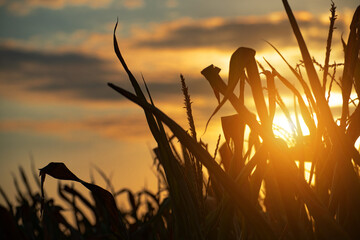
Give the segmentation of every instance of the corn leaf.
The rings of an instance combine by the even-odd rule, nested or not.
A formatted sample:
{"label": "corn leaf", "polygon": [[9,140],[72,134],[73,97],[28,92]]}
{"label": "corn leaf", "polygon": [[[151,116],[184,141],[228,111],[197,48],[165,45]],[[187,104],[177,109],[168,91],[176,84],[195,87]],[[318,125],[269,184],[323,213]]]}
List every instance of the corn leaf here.
{"label": "corn leaf", "polygon": [[[125,235],[123,234],[125,233],[119,232],[119,227],[121,224],[119,213],[117,208],[116,203],[112,194],[106,190],[94,184],[88,183],[80,179],[68,169],[64,163],[58,162],[51,162],[45,167],[40,169],[41,182],[42,190],[44,184],[45,176],[48,175],[56,179],[63,180],[68,180],[78,182],[80,183],[90,190],[95,200],[96,204],[99,209],[101,217],[105,219],[110,222],[111,227],[112,231]],[[42,206],[42,211],[43,213],[44,206]],[[44,198],[44,195],[41,196]]]}
{"label": "corn leaf", "polygon": [[343,102],[342,110],[341,123],[342,127],[345,128],[347,118],[349,114],[349,102],[352,86],[354,82],[354,75],[360,49],[360,5],[354,13],[352,21],[350,27],[350,32],[346,46],[345,51],[345,59],[344,66],[343,75],[341,79],[342,92]]}

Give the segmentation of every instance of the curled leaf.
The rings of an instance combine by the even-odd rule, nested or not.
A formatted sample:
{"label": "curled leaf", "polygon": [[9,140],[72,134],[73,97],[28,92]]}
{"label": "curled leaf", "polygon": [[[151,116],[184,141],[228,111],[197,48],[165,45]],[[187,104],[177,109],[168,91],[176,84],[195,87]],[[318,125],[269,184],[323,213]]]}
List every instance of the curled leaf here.
{"label": "curled leaf", "polygon": [[114,232],[117,232],[119,228],[120,220],[118,211],[115,200],[112,194],[108,191],[94,184],[88,183],[78,178],[75,174],[70,171],[64,163],[60,162],[51,162],[45,167],[40,169],[42,199],[41,210],[42,214],[44,210],[44,194],[43,187],[46,175],[48,175],[56,179],[63,180],[67,180],[79,182],[91,191],[93,197],[95,201],[97,210],[98,210],[101,217],[109,222],[111,227]]}

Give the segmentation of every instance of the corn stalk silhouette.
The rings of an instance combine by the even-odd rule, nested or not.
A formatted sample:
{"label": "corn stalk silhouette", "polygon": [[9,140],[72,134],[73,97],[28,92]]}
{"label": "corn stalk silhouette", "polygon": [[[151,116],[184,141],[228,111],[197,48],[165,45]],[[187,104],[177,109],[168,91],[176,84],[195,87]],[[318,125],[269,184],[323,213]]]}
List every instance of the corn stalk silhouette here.
{"label": "corn stalk silhouette", "polygon": [[[114,196],[104,189],[79,179],[62,164],[53,162],[41,170],[42,185],[47,174],[58,179],[65,179],[79,182],[92,192],[96,203],[93,209],[102,209],[101,216],[107,220],[114,237],[126,239],[141,239],[151,226],[158,226],[158,234],[148,232],[148,240],[155,236],[160,239],[340,239],[360,239],[360,154],[354,145],[360,134],[360,113],[358,100],[354,112],[348,107],[353,86],[358,98],[360,93],[360,62],[359,58],[360,40],[360,6],[354,13],[347,42],[343,41],[345,57],[342,75],[340,79],[343,102],[340,124],[335,121],[325,93],[330,94],[335,75],[330,75],[331,67],[335,73],[337,65],[329,66],[329,61],[333,30],[336,17],[334,4],[332,4],[328,39],[326,49],[322,83],[293,13],[287,1],[283,0],[283,4],[298,45],[307,79],[301,73],[301,67],[293,67],[273,45],[274,49],[282,58],[303,89],[298,89],[267,60],[268,70],[255,60],[255,50],[244,47],[238,48],[231,57],[227,84],[220,76],[220,68],[210,64],[201,73],[210,84],[219,103],[211,115],[205,127],[226,102],[230,102],[237,114],[221,118],[225,142],[217,149],[221,159],[219,164],[202,142],[198,140],[192,115],[189,93],[182,75],[181,79],[191,134],[155,106],[145,81],[146,95],[142,90],[138,82],[128,67],[120,51],[116,36],[116,22],[113,38],[115,52],[132,85],[134,93],[109,82],[110,87],[143,109],[150,130],[158,145],[154,150],[159,166],[159,172],[167,186],[169,196],[161,202],[157,196],[149,194],[158,204],[158,212],[142,222],[138,220],[136,230],[132,231],[126,226],[126,220],[115,204]],[[278,104],[295,130],[295,144],[289,147],[285,141],[274,134],[274,118]],[[296,123],[290,118],[290,113],[276,87],[280,82],[294,95],[294,103],[300,107],[298,112],[295,108]],[[251,89],[256,109],[255,114],[247,108],[244,98],[247,83]],[[129,194],[129,200],[133,207],[132,216],[137,219],[136,210],[139,204],[130,190],[122,190]],[[305,178],[305,162],[311,163],[310,178]],[[304,135],[300,123],[300,116],[309,130],[309,135]],[[259,67],[264,75],[268,98],[266,100]],[[173,139],[177,139],[181,146],[181,153],[177,152]],[[208,169],[209,177],[202,175],[202,167]],[[234,92],[238,83],[240,87],[239,97]],[[250,128],[250,135],[245,135],[245,128]],[[311,184],[313,177],[316,183]],[[331,80],[328,87],[329,74]]]}

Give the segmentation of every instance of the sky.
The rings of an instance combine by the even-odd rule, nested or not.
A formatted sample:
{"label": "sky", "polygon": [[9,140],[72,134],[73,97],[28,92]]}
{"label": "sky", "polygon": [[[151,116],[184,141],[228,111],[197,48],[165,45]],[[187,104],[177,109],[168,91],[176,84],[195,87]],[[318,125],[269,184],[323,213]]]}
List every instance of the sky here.
{"label": "sky", "polygon": [[[180,73],[184,75],[192,100],[196,126],[201,133],[207,120],[216,106],[216,100],[209,85],[199,72],[212,63],[221,68],[225,80],[231,54],[240,46],[254,48],[260,61],[264,57],[279,67],[279,72],[287,70],[275,52],[265,41],[272,42],[293,65],[301,58],[280,0],[221,0],[74,0],[0,0],[0,185],[10,196],[14,196],[13,176],[19,177],[18,167],[22,166],[30,174],[30,161],[32,157],[36,169],[43,167],[50,162],[63,162],[83,180],[90,180],[92,175],[105,188],[96,170],[97,166],[111,178],[116,190],[126,187],[137,191],[145,187],[156,189],[156,184],[151,149],[157,147],[147,127],[143,111],[108,87],[106,83],[111,82],[130,90],[131,86],[113,51],[112,35],[117,18],[119,23],[117,35],[120,48],[128,65],[138,79],[143,75],[148,84],[156,105],[186,129],[186,119],[181,92]],[[290,0],[290,4],[295,14],[312,55],[323,63],[328,28],[330,0]],[[336,0],[337,18],[331,62],[342,62],[341,37],[347,38],[349,24],[353,13],[360,2],[356,0]],[[220,128],[214,122],[204,137],[211,149],[215,147]],[[224,114],[233,113],[225,107]],[[333,106],[340,104],[335,100]]]}

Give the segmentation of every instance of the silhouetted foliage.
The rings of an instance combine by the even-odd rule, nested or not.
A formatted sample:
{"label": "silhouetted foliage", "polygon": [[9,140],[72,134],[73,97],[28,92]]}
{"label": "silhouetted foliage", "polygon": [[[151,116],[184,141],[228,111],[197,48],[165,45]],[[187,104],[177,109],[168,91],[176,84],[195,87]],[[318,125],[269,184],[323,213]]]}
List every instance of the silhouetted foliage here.
{"label": "silhouetted foliage", "polygon": [[[190,95],[183,76],[181,81],[190,133],[156,107],[144,80],[148,96],[143,93],[138,82],[127,66],[119,48],[115,34],[117,23],[114,30],[114,49],[134,88],[135,94],[109,82],[110,87],[143,109],[151,132],[158,145],[154,150],[160,188],[156,194],[146,190],[135,193],[127,188],[111,193],[97,185],[82,181],[62,163],[51,163],[40,170],[41,186],[36,192],[30,188],[24,171],[20,169],[22,180],[27,190],[26,194],[18,190],[16,206],[9,201],[4,192],[0,189],[7,206],[0,206],[0,238],[7,239],[299,239],[360,239],[360,155],[354,144],[360,134],[360,119],[359,100],[350,99],[352,87],[359,98],[360,74],[360,7],[356,8],[351,25],[348,40],[343,42],[345,63],[328,65],[335,19],[335,4],[332,4],[328,39],[326,49],[324,66],[312,59],[289,5],[282,0],[302,56],[302,62],[294,68],[274,46],[275,51],[281,56],[303,89],[296,88],[290,80],[281,75],[267,59],[268,70],[255,60],[255,50],[243,47],[236,50],[231,57],[228,82],[224,82],[219,74],[220,68],[210,65],[201,72],[211,86],[219,103],[205,127],[226,102],[230,102],[237,114],[222,117],[221,120],[225,142],[221,144],[219,139],[215,150],[219,152],[220,162],[208,151],[207,146],[197,138],[194,119],[192,115]],[[62,214],[63,208],[44,196],[43,187],[46,174],[57,179],[79,182],[91,192],[92,199],[88,199],[72,186],[58,184],[59,196],[70,206],[76,223],[72,226]],[[294,130],[291,145],[274,134],[274,119],[277,105],[284,113]],[[340,82],[343,101],[341,118],[338,125],[328,103],[334,81]],[[277,90],[277,84],[283,84],[294,96],[296,122],[290,116],[290,111]],[[257,113],[250,112],[244,100],[245,84],[251,88]],[[119,210],[115,198],[127,193],[130,211]],[[79,206],[79,202],[92,213],[95,223],[88,219]],[[310,133],[305,135],[304,127],[299,124],[301,117]],[[336,79],[336,69],[343,67],[342,76]],[[305,163],[311,164],[308,178]],[[238,83],[240,87],[239,95],[234,94]],[[322,82],[317,74],[323,70]],[[355,104],[355,110],[351,111],[349,104]],[[207,168],[208,176],[203,173],[203,168]],[[301,72],[306,71],[307,79]],[[264,76],[259,75],[259,67]],[[263,81],[267,85],[264,91]]]}

